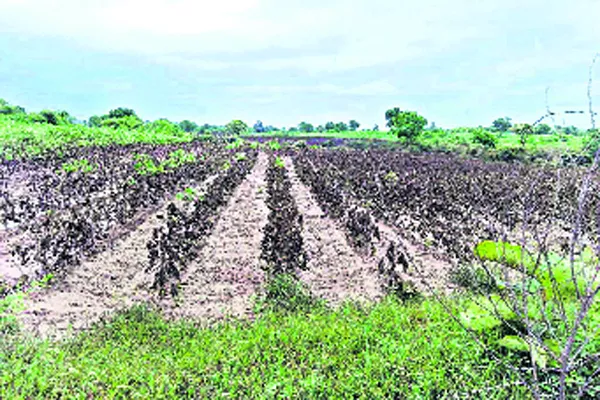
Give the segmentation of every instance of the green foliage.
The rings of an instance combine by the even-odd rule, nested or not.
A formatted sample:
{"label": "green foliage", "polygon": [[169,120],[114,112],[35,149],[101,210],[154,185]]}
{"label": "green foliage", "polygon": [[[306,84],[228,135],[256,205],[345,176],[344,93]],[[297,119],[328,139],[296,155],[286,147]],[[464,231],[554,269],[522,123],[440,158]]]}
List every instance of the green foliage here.
{"label": "green foliage", "polygon": [[274,165],[279,168],[285,168],[285,165],[283,159],[278,156],[277,156],[274,161]]}
{"label": "green foliage", "polygon": [[529,136],[533,134],[534,133],[534,129],[532,125],[527,123],[523,123],[521,124],[517,124],[512,128],[515,133],[519,136],[519,140],[522,148],[526,146]]}
{"label": "green foliage", "polygon": [[196,189],[191,187],[187,187],[183,191],[176,194],[176,199],[180,201],[194,201],[202,198],[202,196]]}
{"label": "green foliage", "polygon": [[482,128],[478,128],[473,131],[473,142],[482,145],[487,148],[495,148],[498,143],[498,138],[492,133]]}
{"label": "green foliage", "polygon": [[89,160],[85,159],[75,160],[68,162],[62,164],[61,170],[66,173],[72,173],[77,172],[88,173],[92,172],[96,170],[98,166],[89,162]]}
{"label": "green foliage", "polygon": [[159,161],[147,154],[135,154],[134,159],[135,163],[134,168],[139,175],[152,175],[164,173],[170,170],[174,170],[186,164],[191,164],[197,162],[198,158],[194,153],[185,151],[183,148],[170,152],[166,159]]}
{"label": "green foliage", "polygon": [[[530,284],[529,290],[541,292],[545,299],[561,298],[566,299],[574,299],[578,290],[583,291],[586,283],[580,277],[574,280],[573,271],[578,275],[585,268],[591,268],[599,262],[592,249],[586,247],[575,261],[572,268],[569,261],[553,253],[548,253],[543,256],[524,251],[521,246],[503,242],[484,241],[478,244],[475,249],[476,256],[482,260],[497,262],[519,271],[523,270],[534,279]],[[577,287],[574,285],[577,280]]]}
{"label": "green foliage", "polygon": [[12,115],[25,114],[26,112],[24,108],[19,106],[14,106],[10,104],[5,100],[4,99],[0,99],[0,115]]}
{"label": "green foliage", "polygon": [[310,292],[295,276],[289,274],[281,273],[275,275],[270,279],[257,303],[257,310],[261,310],[270,309],[275,311],[292,312],[313,312],[325,305],[322,301],[314,297]]}
{"label": "green foliage", "polygon": [[192,152],[185,151],[184,149],[178,149],[170,152],[166,160],[161,163],[164,168],[169,169],[175,169],[183,165],[188,164],[192,164],[197,162],[197,156]]}
{"label": "green foliage", "polygon": [[552,133],[552,129],[549,125],[545,124],[540,124],[536,126],[535,125],[534,131],[533,133],[537,135],[548,135]]}
{"label": "green foliage", "polygon": [[503,117],[505,118],[499,118],[493,121],[492,126],[493,129],[498,132],[503,133],[507,132],[512,127],[511,118],[507,117]]}
{"label": "green foliage", "polygon": [[305,132],[307,133],[312,132],[315,130],[313,125],[309,123],[305,122],[301,122],[298,126],[298,130],[301,132]]}
{"label": "green foliage", "polygon": [[134,163],[134,168],[138,174],[143,175],[153,175],[163,173],[165,172],[164,167],[159,163],[154,160],[150,155],[146,154],[136,154],[134,157],[135,165]]}
{"label": "green foliage", "polygon": [[232,121],[226,125],[226,131],[231,135],[238,136],[245,132],[249,129],[247,125],[243,121],[239,120],[234,120]]}
{"label": "green foliage", "polygon": [[235,154],[235,157],[236,161],[243,161],[247,160],[247,154],[244,152],[239,152]]}
{"label": "green foliage", "polygon": [[[518,379],[511,371],[489,357],[458,324],[448,317],[443,307],[434,301],[403,303],[388,299],[368,308],[350,304],[333,311],[318,307],[307,312],[283,312],[268,309],[250,322],[226,321],[209,327],[190,321],[171,321],[144,307],[136,307],[118,314],[74,338],[62,341],[12,340],[10,348],[0,347],[0,398],[159,398],[172,399],[195,398],[384,398],[420,399],[455,397],[460,398],[479,398],[483,392],[487,399],[527,398],[527,390],[518,385],[505,385]],[[281,298],[277,295],[295,293],[294,282],[279,282],[271,287],[272,297]]]}
{"label": "green foliage", "polygon": [[138,119],[140,119],[137,115],[134,110],[128,108],[120,107],[119,108],[109,111],[108,115],[105,116],[106,119],[118,119],[123,118],[134,117]]}
{"label": "green foliage", "polygon": [[399,178],[397,174],[393,171],[389,171],[384,177],[384,179],[385,181],[390,183],[393,184],[397,183],[397,182]]}
{"label": "green foliage", "polygon": [[102,117],[95,115],[91,117],[90,117],[87,123],[88,126],[93,127],[101,127],[103,122]]}
{"label": "green foliage", "polygon": [[246,145],[246,141],[244,139],[240,138],[236,138],[235,140],[229,143],[225,146],[226,149],[231,150],[232,150],[244,147]]}
{"label": "green foliage", "polygon": [[179,123],[179,127],[184,131],[190,133],[197,132],[201,129],[200,128],[196,123],[188,120],[184,120]]}
{"label": "green foliage", "polygon": [[272,140],[266,143],[266,144],[269,149],[273,151],[281,150],[282,146],[279,141],[275,140]]}
{"label": "green foliage", "polygon": [[166,119],[160,119],[155,121],[154,121],[149,124],[148,128],[158,134],[166,136],[177,136],[182,133],[182,129],[176,124]]}
{"label": "green foliage", "polygon": [[136,116],[125,116],[118,118],[108,118],[102,119],[101,125],[108,128],[115,129],[134,130],[143,127],[143,121]]}
{"label": "green foliage", "polygon": [[399,138],[403,138],[410,142],[414,141],[415,138],[419,136],[427,124],[427,120],[423,117],[412,111],[401,111],[397,108],[386,111],[386,118],[388,121],[388,125],[391,129],[392,133]]}
{"label": "green foliage", "polygon": [[350,120],[348,126],[350,131],[356,131],[360,127],[360,123],[359,123],[355,120]]}

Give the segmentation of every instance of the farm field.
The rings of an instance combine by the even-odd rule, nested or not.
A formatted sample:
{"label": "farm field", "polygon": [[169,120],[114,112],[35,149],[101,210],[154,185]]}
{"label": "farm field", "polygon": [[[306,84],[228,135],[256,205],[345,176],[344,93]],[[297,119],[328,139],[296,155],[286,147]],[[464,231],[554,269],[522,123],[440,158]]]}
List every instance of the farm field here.
{"label": "farm field", "polygon": [[[597,263],[597,256],[587,251],[597,243],[594,219],[600,203],[599,180],[586,169],[485,162],[448,155],[407,153],[400,150],[367,150],[279,147],[241,142],[226,144],[213,140],[192,140],[176,144],[139,143],[73,147],[32,157],[5,159],[0,166],[0,281],[3,342],[0,348],[0,398],[119,397],[199,398],[207,396],[264,397],[385,397],[490,396],[494,398],[527,397],[530,389],[520,369],[506,368],[506,364],[536,371],[522,349],[503,345],[507,332],[494,325],[479,329],[474,322],[495,316],[466,314],[495,296],[498,284],[509,285],[529,261],[514,262],[482,250],[485,244],[513,243],[534,254],[552,255],[559,272],[569,255],[573,224],[577,226],[586,268]],[[594,365],[599,350],[597,301],[578,333],[580,371],[571,386],[587,382],[585,394],[594,397],[599,387]],[[533,271],[547,302],[560,293],[568,322],[578,315],[567,278],[553,279],[552,293]],[[541,333],[540,340],[562,341],[569,337],[560,324]],[[550,391],[557,378],[538,364]],[[492,271],[501,264],[511,271],[511,278]],[[582,204],[579,187],[586,181],[588,195]],[[553,366],[549,350],[544,362]]]}

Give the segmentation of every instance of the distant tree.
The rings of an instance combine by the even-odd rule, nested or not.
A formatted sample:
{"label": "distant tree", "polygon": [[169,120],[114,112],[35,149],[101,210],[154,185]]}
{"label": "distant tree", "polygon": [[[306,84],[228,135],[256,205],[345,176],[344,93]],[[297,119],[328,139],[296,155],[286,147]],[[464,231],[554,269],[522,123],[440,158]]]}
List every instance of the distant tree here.
{"label": "distant tree", "polygon": [[253,126],[253,128],[254,132],[259,133],[263,133],[267,131],[267,130],[264,126],[262,121],[258,120]]}
{"label": "distant tree", "polygon": [[309,133],[314,131],[314,126],[311,124],[303,121],[298,125],[298,129],[300,132],[304,132]]}
{"label": "distant tree", "polygon": [[348,125],[349,125],[350,132],[351,131],[356,131],[360,127],[360,123],[359,123],[355,120],[350,120]]}
{"label": "distant tree", "polygon": [[54,112],[50,110],[43,110],[39,112],[39,114],[45,121],[45,123],[53,125],[59,125],[59,120],[60,122],[59,116]]}
{"label": "distant tree", "polygon": [[318,125],[316,129],[319,132],[323,132],[325,131],[325,127],[322,125]]}
{"label": "distant tree", "polygon": [[232,121],[226,125],[226,130],[229,134],[233,135],[238,136],[248,130],[248,127],[243,121],[239,120],[234,120]]}
{"label": "distant tree", "polygon": [[102,126],[102,119],[100,116],[94,115],[95,116],[91,116],[88,121],[87,124],[89,127],[98,127]]}
{"label": "distant tree", "polygon": [[375,131],[379,131],[379,125],[377,124],[375,124],[372,130]]}
{"label": "distant tree", "polygon": [[179,123],[179,127],[184,131],[190,133],[197,132],[199,131],[199,127],[195,122],[187,120],[184,120]]}
{"label": "distant tree", "polygon": [[56,111],[55,113],[59,120],[59,124],[73,124],[75,120],[75,118],[70,115],[67,111],[61,110],[60,111]]}
{"label": "distant tree", "polygon": [[330,121],[325,124],[325,128],[327,131],[331,131],[335,129],[335,125],[334,123]]}
{"label": "distant tree", "polygon": [[391,129],[392,133],[396,135],[400,138],[404,138],[410,142],[416,138],[423,130],[427,124],[427,120],[414,111],[401,111],[397,108],[386,111],[386,119],[388,119],[388,125]]}
{"label": "distant tree", "polygon": [[111,128],[116,129],[120,129],[133,130],[141,127],[145,124],[140,118],[136,116],[131,115],[123,117],[115,118],[103,118],[102,122],[102,126]]}
{"label": "distant tree", "polygon": [[534,127],[534,134],[539,135],[547,135],[552,133],[552,129],[549,125],[545,124],[540,124]]}
{"label": "distant tree", "polygon": [[577,135],[580,133],[578,128],[574,126],[568,126],[564,128],[563,131],[566,135]]}
{"label": "distant tree", "polygon": [[335,126],[334,130],[341,132],[348,131],[348,127],[346,123],[342,122],[339,122],[335,124]]}
{"label": "distant tree", "polygon": [[5,100],[4,99],[0,99],[0,114],[8,115],[15,114],[25,114],[26,112],[24,108],[20,106],[14,106],[10,104]]}
{"label": "distant tree", "polygon": [[506,132],[512,127],[511,118],[507,117],[503,117],[505,118],[498,118],[492,122],[492,127],[495,131],[503,133]]}
{"label": "distant tree", "polygon": [[432,121],[427,129],[430,130],[437,130],[437,127],[434,121]]}
{"label": "distant tree", "polygon": [[519,124],[516,124],[511,128],[515,133],[519,135],[520,139],[521,146],[524,148],[526,146],[527,142],[529,136],[533,134],[534,130],[534,129],[531,124],[523,123]]}
{"label": "distant tree", "polygon": [[288,132],[298,132],[298,128],[296,127],[290,127],[288,130]]}
{"label": "distant tree", "polygon": [[392,128],[394,124],[392,120],[400,114],[400,109],[396,106],[395,108],[387,110],[385,113],[385,117],[387,122],[387,127]]}
{"label": "distant tree", "polygon": [[133,116],[139,118],[135,112],[134,110],[128,108],[120,107],[119,108],[111,110],[105,118],[105,119],[114,118],[120,118]]}

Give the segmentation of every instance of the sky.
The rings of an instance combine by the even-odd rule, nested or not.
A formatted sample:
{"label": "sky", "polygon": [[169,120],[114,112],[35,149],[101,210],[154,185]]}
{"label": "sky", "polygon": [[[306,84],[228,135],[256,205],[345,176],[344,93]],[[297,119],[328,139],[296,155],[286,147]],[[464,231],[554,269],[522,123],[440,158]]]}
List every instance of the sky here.
{"label": "sky", "polygon": [[[417,112],[441,127],[490,125],[497,117],[509,116],[516,122],[533,122],[546,112],[546,90],[551,111],[588,110],[587,84],[590,65],[594,55],[600,51],[600,0],[418,0],[208,0],[0,0],[0,97],[34,112],[41,109],[63,109],[82,120],[120,106],[132,108],[144,119],[167,118],[174,121],[189,119],[199,123],[224,124],[233,119],[290,127],[304,120],[316,125],[331,121],[358,120],[364,129],[385,124],[385,110],[394,107]],[[557,116],[554,123],[590,128],[590,116]],[[593,72],[592,99],[600,113],[600,59]]]}

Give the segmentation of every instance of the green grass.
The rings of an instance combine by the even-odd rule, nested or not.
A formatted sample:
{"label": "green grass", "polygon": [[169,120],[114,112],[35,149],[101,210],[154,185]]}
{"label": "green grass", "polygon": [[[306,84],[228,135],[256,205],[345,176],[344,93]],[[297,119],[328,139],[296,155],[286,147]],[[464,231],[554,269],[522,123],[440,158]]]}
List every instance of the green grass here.
{"label": "green grass", "polygon": [[367,310],[350,304],[334,312],[317,306],[312,313],[297,312],[285,313],[266,311],[253,322],[230,322],[203,328],[190,322],[168,322],[159,315],[142,307],[133,308],[72,339],[59,342],[26,339],[17,335],[7,336],[0,346],[0,398],[253,398],[433,398],[455,394],[462,398],[469,397],[472,390],[479,390],[486,398],[525,398],[522,387],[507,385],[505,390],[496,386],[517,380],[488,357],[446,314],[439,304],[429,301],[418,303],[400,303],[390,298]]}
{"label": "green grass", "polygon": [[[473,142],[473,128],[458,128],[445,130],[426,130],[415,141],[415,145],[436,150],[442,150],[466,152],[473,150],[484,150],[483,146]],[[583,150],[587,140],[586,136],[581,136],[552,134],[553,135],[529,135],[525,149],[527,153],[545,152],[555,154],[567,152],[576,153]],[[264,134],[246,133],[244,137],[262,136],[288,138],[317,138],[369,140],[383,140],[393,143],[401,141],[389,132],[381,131],[347,131],[339,132],[335,131],[319,132],[283,132],[279,131]],[[519,135],[512,132],[508,132],[499,136],[498,144],[494,151],[512,150],[521,148]]]}
{"label": "green grass", "polygon": [[11,158],[23,154],[36,155],[48,150],[62,149],[66,146],[104,146],[112,144],[122,145],[139,143],[158,144],[181,143],[189,142],[200,136],[182,131],[175,132],[157,129],[151,123],[134,130],[103,128],[93,128],[81,125],[54,125],[26,122],[0,115],[0,156]]}

